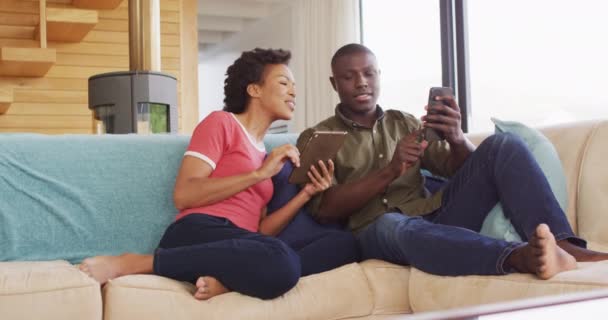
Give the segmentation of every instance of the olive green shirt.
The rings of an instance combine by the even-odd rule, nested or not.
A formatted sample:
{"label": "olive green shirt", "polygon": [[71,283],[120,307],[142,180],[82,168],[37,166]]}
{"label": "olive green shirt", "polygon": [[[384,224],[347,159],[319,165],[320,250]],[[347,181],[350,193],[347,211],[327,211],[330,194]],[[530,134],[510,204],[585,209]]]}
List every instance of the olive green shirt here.
{"label": "olive green shirt", "polygon": [[[297,146],[301,150],[314,131],[348,131],[343,147],[339,151],[335,160],[334,184],[343,184],[360,179],[388,165],[392,158],[396,145],[401,138],[421,128],[421,122],[412,115],[396,110],[389,110],[385,112],[378,106],[378,114],[376,122],[372,128],[366,127],[347,118],[342,114],[338,105],[335,110],[335,116],[328,118],[312,128],[306,129],[298,138]],[[349,217],[348,225],[351,230],[358,231],[372,222],[383,213],[390,212],[399,212],[412,216],[417,216],[429,213],[440,207],[441,203],[442,191],[430,196],[424,186],[424,178],[420,170],[422,168],[441,176],[447,177],[452,175],[448,162],[450,151],[448,142],[438,141],[429,144],[421,160],[412,167],[403,175],[396,179],[386,188],[384,192],[375,196],[364,206]],[[324,193],[320,193],[311,200],[310,205],[313,216],[317,212]]]}

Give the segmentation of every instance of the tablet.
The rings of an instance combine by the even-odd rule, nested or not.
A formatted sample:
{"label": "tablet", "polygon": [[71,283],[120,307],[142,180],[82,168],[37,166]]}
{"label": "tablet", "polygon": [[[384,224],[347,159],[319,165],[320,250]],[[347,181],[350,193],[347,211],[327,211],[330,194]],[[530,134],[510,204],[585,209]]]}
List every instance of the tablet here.
{"label": "tablet", "polygon": [[300,160],[300,167],[295,167],[289,177],[288,182],[292,184],[302,184],[310,182],[310,179],[307,174],[312,164],[317,165],[319,160],[326,161],[330,159],[334,160],[337,153],[342,146],[346,137],[347,133],[346,131],[315,131],[306,143],[301,151]]}

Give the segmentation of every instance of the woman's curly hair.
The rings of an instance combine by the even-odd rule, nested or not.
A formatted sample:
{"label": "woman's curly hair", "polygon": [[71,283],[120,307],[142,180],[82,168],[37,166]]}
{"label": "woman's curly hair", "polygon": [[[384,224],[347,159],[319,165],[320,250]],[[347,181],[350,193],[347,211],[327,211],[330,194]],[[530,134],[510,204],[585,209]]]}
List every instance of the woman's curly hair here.
{"label": "woman's curly hair", "polygon": [[250,98],[247,92],[247,86],[253,83],[261,83],[264,69],[266,65],[275,64],[282,64],[287,65],[291,57],[290,51],[281,49],[266,49],[256,48],[253,50],[243,52],[239,58],[227,69],[226,76],[224,83],[224,106],[223,110],[237,114],[243,113],[245,110]]}

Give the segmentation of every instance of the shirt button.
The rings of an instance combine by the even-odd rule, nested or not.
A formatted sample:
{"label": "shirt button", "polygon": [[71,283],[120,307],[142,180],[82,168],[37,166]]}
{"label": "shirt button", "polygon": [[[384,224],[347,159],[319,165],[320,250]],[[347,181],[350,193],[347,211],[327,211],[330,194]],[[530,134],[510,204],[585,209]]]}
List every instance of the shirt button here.
{"label": "shirt button", "polygon": [[385,204],[389,203],[387,202],[389,201],[385,198],[386,199],[382,199],[382,202]]}
{"label": "shirt button", "polygon": [[383,158],[385,156],[383,154],[379,154],[379,158]]}

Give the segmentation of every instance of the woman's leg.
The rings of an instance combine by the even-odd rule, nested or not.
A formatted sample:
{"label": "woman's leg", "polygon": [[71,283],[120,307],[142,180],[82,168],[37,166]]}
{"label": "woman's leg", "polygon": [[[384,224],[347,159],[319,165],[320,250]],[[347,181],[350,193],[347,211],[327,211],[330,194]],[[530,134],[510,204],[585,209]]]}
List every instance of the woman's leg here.
{"label": "woman's leg", "polygon": [[79,269],[103,285],[110,280],[122,276],[132,274],[149,274],[153,273],[153,263],[154,255],[126,253],[118,256],[97,256],[84,259],[79,266]]}
{"label": "woman's leg", "polygon": [[357,241],[352,233],[348,231],[330,229],[328,228],[314,233],[309,237],[305,239],[301,239],[293,244],[289,244],[298,254],[300,258],[302,269],[302,276],[319,273],[333,269],[349,263],[360,261],[360,256],[359,247]]}
{"label": "woman's leg", "polygon": [[81,264],[81,269],[102,283],[117,276],[139,273],[153,273],[182,281],[186,281],[197,284],[197,298],[204,298],[209,295],[202,289],[206,287],[211,290],[218,287],[214,280],[226,289],[265,299],[277,297],[295,286],[300,276],[300,261],[296,253],[280,240],[244,230],[237,227],[226,219],[203,215],[195,214],[179,220],[169,227],[154,255],[125,254],[118,256],[99,256],[87,259]]}
{"label": "woman's leg", "polygon": [[[103,284],[110,280],[121,276],[133,274],[150,274],[154,272],[153,265],[154,255],[150,254],[143,254],[125,253],[117,256],[97,256],[84,259],[79,266],[80,270],[92,277],[100,283]],[[193,215],[172,223],[165,231],[159,246],[173,247],[211,241],[221,234],[228,234],[221,231],[201,239],[202,235],[209,235],[201,231],[207,227],[216,227],[227,226],[228,224],[218,219],[217,222],[213,223],[216,218],[206,219],[206,216]],[[207,222],[205,223],[197,223],[198,220]],[[181,232],[174,232],[177,228]]]}
{"label": "woman's leg", "polygon": [[[300,260],[296,253],[280,240],[238,228],[226,219],[202,215],[192,215],[182,219],[188,219],[181,223],[177,223],[167,230],[155,254],[154,261],[154,273],[174,279],[194,283],[201,290],[201,277],[209,289],[213,289],[215,279],[228,290],[265,299],[270,299],[281,295],[296,285],[300,275]],[[202,290],[196,292],[202,294]]]}

